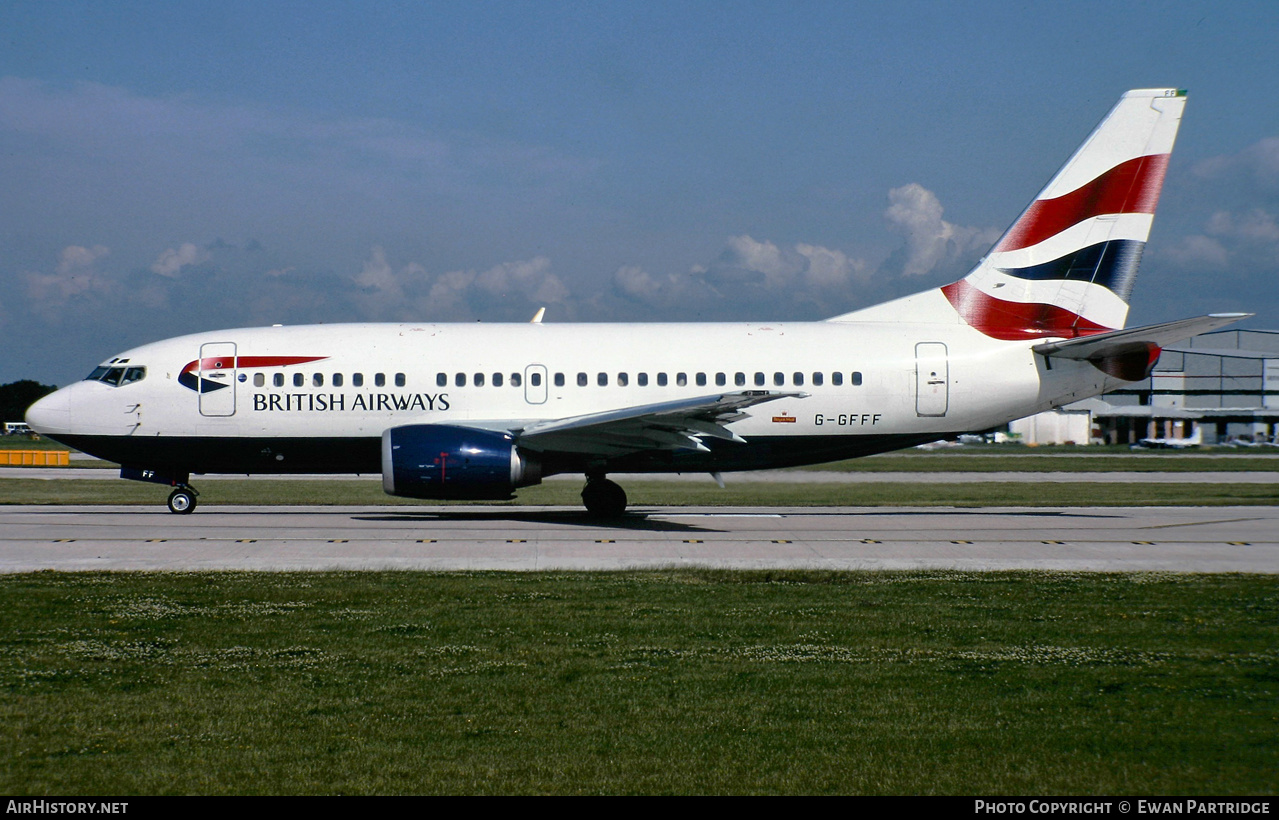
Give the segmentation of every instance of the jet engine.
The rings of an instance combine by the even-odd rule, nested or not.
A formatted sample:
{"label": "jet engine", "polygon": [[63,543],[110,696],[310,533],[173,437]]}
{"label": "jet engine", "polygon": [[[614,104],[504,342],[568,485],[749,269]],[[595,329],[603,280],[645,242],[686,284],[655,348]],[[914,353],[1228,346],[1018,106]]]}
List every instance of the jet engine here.
{"label": "jet engine", "polygon": [[382,471],[384,491],[390,495],[424,499],[476,499],[503,500],[511,498],[515,488],[537,484],[541,482],[541,465],[536,459],[520,452],[511,434],[449,425],[419,424],[388,428],[382,435]]}

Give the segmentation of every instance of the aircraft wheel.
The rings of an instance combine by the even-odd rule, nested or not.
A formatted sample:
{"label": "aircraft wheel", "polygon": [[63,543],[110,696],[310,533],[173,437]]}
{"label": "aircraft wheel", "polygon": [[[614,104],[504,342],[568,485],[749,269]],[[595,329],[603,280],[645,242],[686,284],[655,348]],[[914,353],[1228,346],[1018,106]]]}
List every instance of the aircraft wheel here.
{"label": "aircraft wheel", "polygon": [[194,511],[196,504],[196,495],[193,490],[186,488],[177,488],[170,495],[167,502],[169,511],[176,514],[188,514]]}
{"label": "aircraft wheel", "polygon": [[582,500],[588,512],[601,517],[619,517],[624,513],[627,505],[627,498],[623,489],[615,483],[606,479],[597,479],[587,483],[582,492]]}

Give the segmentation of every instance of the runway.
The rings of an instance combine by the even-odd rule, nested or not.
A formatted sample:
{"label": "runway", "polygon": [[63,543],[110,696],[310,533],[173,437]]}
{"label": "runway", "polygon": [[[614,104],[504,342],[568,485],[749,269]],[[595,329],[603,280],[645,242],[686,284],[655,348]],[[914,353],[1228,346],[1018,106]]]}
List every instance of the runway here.
{"label": "runway", "polygon": [[663,507],[635,508],[620,520],[605,523],[571,507],[203,507],[191,516],[176,516],[150,506],[4,506],[0,508],[0,572],[107,570],[610,570],[634,568],[697,567],[748,569],[899,569],[1137,571],[1279,573],[1279,507],[1019,508],[787,508]]}

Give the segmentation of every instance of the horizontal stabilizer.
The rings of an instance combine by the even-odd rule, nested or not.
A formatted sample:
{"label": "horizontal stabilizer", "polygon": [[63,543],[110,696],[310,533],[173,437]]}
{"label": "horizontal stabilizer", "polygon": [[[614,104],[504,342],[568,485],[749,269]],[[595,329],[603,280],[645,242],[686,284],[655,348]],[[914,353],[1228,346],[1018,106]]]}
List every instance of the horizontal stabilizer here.
{"label": "horizontal stabilizer", "polygon": [[1086,360],[1106,374],[1127,381],[1139,381],[1148,377],[1158,359],[1163,347],[1230,324],[1253,315],[1244,313],[1214,314],[1150,326],[1118,330],[1067,340],[1036,345],[1031,350],[1048,358],[1051,367],[1051,358]]}
{"label": "horizontal stabilizer", "polygon": [[1034,352],[1045,356],[1083,360],[1091,360],[1128,351],[1135,345],[1148,345],[1161,348],[1206,332],[1212,331],[1254,315],[1247,313],[1224,313],[1184,319],[1166,323],[1113,331],[1061,341],[1043,343],[1033,347]]}

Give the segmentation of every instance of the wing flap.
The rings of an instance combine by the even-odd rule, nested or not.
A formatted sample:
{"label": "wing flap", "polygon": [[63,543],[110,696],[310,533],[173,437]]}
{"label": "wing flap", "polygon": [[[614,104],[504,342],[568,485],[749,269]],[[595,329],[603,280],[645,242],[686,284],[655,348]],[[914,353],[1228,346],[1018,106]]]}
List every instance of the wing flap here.
{"label": "wing flap", "polygon": [[805,398],[807,393],[758,390],[717,394],[626,408],[530,424],[521,430],[514,431],[520,444],[535,450],[594,454],[609,457],[647,450],[709,450],[701,439],[707,437],[744,444],[746,440],[725,426],[750,415],[744,410],[755,405],[784,398]]}

